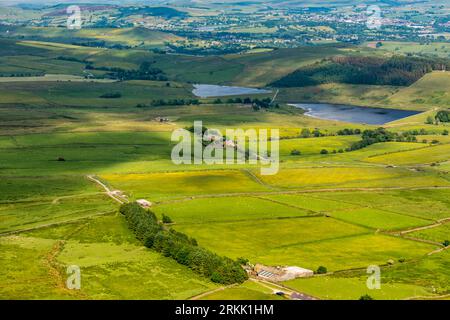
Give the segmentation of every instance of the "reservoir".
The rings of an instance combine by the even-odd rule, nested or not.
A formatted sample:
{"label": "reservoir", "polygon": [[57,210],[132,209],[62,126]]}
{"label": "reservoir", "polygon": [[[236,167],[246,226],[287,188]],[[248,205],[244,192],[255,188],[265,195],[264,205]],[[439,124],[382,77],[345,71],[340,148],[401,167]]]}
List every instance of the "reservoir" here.
{"label": "reservoir", "polygon": [[228,96],[245,95],[262,94],[271,93],[271,91],[262,89],[241,87],[233,86],[226,86],[203,84],[195,84],[194,87],[193,94],[200,98],[221,97]]}
{"label": "reservoir", "polygon": [[348,105],[323,104],[309,103],[303,103],[301,104],[290,104],[296,107],[304,109],[306,115],[322,119],[331,120],[335,120],[353,123],[360,123],[376,125],[380,125],[417,114],[421,112],[414,111],[394,109],[377,108],[352,106]]}

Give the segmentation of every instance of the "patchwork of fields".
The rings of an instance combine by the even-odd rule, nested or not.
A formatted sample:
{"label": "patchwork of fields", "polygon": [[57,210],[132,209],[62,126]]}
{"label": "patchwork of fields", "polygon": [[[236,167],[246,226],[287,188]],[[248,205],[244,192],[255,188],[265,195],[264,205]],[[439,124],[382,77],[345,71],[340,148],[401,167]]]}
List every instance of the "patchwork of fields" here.
{"label": "patchwork of fields", "polygon": [[[374,126],[308,118],[299,110],[283,104],[278,108],[256,111],[249,105],[203,101],[201,105],[142,106],[159,99],[192,99],[192,83],[199,82],[262,86],[305,65],[333,54],[348,52],[332,46],[318,55],[315,47],[257,52],[252,54],[205,57],[159,55],[143,50],[114,50],[35,42],[5,43],[0,46],[0,73],[7,74],[11,69],[37,76],[50,70],[60,78],[54,81],[11,81],[0,78],[0,278],[0,299],[282,299],[274,294],[280,287],[252,280],[227,288],[200,276],[192,270],[157,252],[143,247],[128,228],[124,217],[118,213],[119,204],[103,188],[122,193],[129,202],[144,198],[152,203],[151,209],[161,221],[166,215],[173,221],[166,226],[196,239],[198,245],[223,256],[248,259],[249,263],[273,266],[298,266],[316,271],[321,266],[327,269],[327,274],[284,282],[285,287],[322,299],[357,299],[366,293],[377,299],[399,299],[448,296],[450,289],[450,259],[446,244],[450,237],[450,139],[443,134],[449,124],[425,124],[428,115],[434,115],[436,108],[448,107],[448,72],[430,74],[409,88],[328,84],[314,88],[297,88],[280,91],[279,101],[283,102],[317,92],[316,101],[343,102],[362,93],[363,105],[386,105],[404,108],[407,104],[424,113],[385,125],[394,133],[424,129],[414,142],[379,142],[351,152],[351,147],[362,138],[361,134],[337,135],[340,129],[372,130]],[[171,131],[191,126],[194,120],[201,120],[208,128],[280,128],[280,172],[273,176],[263,176],[256,165],[174,165],[170,159],[172,147]],[[169,81],[81,82],[84,66],[81,62],[60,63],[59,55],[89,60],[96,65],[136,68],[149,58],[170,77]],[[65,288],[66,267],[78,264],[82,274],[82,290],[72,291]],[[365,285],[368,265],[381,266],[382,290],[368,290]],[[305,128],[323,133],[316,137],[301,137]],[[118,99],[100,98],[104,93],[121,93]],[[109,34],[126,37],[126,31],[108,30]],[[18,46],[23,50],[25,64],[15,54]],[[94,176],[105,185],[97,185],[86,176]]]}

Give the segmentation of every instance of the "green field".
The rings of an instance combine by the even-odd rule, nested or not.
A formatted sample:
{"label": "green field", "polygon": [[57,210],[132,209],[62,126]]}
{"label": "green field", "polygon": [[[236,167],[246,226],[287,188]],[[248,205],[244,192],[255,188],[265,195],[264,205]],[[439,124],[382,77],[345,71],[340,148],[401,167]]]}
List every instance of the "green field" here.
{"label": "green field", "polygon": [[402,215],[383,210],[367,208],[360,209],[355,209],[332,212],[331,217],[352,223],[365,226],[376,229],[390,230],[401,229],[405,229],[411,227],[415,227],[429,224],[429,221]]}
{"label": "green field", "polygon": [[[219,285],[156,251],[143,247],[118,211],[120,205],[107,195],[104,188],[86,177],[94,176],[112,190],[120,191],[131,201],[142,199],[149,200],[158,219],[169,216],[173,222],[165,225],[196,239],[199,245],[219,255],[272,266],[296,266],[314,270],[325,265],[329,274],[282,283],[295,290],[323,299],[357,299],[366,293],[377,299],[436,298],[449,293],[449,255],[442,243],[449,238],[450,198],[450,139],[443,135],[449,124],[424,124],[428,117],[449,106],[449,72],[432,72],[409,87],[327,84],[312,87],[281,89],[276,100],[280,107],[257,110],[248,104],[202,99],[200,105],[172,105],[150,106],[153,100],[193,99],[193,83],[225,84],[263,87],[301,67],[334,55],[354,56],[391,54],[390,46],[375,50],[348,44],[307,45],[294,49],[256,49],[247,53],[216,56],[194,56],[156,53],[150,50],[181,38],[172,34],[134,28],[84,29],[76,32],[79,38],[132,46],[127,49],[111,49],[42,41],[68,37],[64,28],[49,28],[46,38],[33,41],[0,39],[0,278],[0,299],[283,299],[274,294],[279,288],[251,280],[230,286]],[[280,129],[280,171],[274,176],[263,176],[258,165],[174,165],[170,158],[173,145],[171,134],[174,129],[190,127],[198,119],[209,128]],[[424,129],[415,142],[379,142],[355,151],[349,151],[352,145],[362,139],[361,133],[341,137],[337,131],[347,128],[365,130],[377,128],[370,125],[323,120],[306,116],[287,102],[322,102],[418,110],[424,113],[382,125],[395,133]],[[135,70],[147,61],[167,75],[168,81],[85,79],[86,65]],[[369,293],[365,286],[367,266],[375,264],[382,267],[382,290]],[[81,266],[82,290],[72,292],[65,287],[68,265]],[[37,37],[44,29],[23,27],[14,31]],[[301,138],[302,129],[318,129],[324,136]],[[101,98],[110,93],[121,93],[118,98]],[[413,49],[404,44],[396,53]],[[273,97],[275,89],[271,95],[251,96],[255,98]],[[102,76],[106,71],[94,70],[95,75]],[[255,34],[264,29],[246,29]]]}
{"label": "green field", "polygon": [[321,200],[331,200],[337,203],[343,202],[348,206],[357,206],[361,208],[376,208],[390,212],[397,213],[406,216],[416,217],[433,221],[443,219],[448,216],[449,195],[450,191],[446,189],[440,190],[426,189],[420,190],[408,190],[394,191],[372,192],[352,192],[330,193],[321,193],[313,196]]}
{"label": "green field", "polygon": [[[450,102],[450,98],[448,90],[450,83],[450,72],[435,71],[435,72],[426,75],[416,83],[409,87],[401,90],[384,101],[383,103],[395,106],[408,106],[408,109],[413,110],[425,110],[435,107],[440,108],[444,106],[448,106]],[[428,107],[426,109],[422,106]]]}
{"label": "green field", "polygon": [[447,224],[443,224],[445,225],[438,226],[434,228],[418,231],[410,233],[408,234],[411,236],[423,239],[433,241],[440,243],[442,243],[450,238],[450,226]]}
{"label": "green field", "polygon": [[[275,176],[261,176],[259,177],[264,184],[283,189],[316,189],[320,188],[325,189],[331,185],[335,188],[377,188],[408,187],[443,186],[450,186],[447,180],[431,174],[422,172],[413,174],[408,170],[401,168],[367,167],[339,167],[317,166],[319,167],[291,169],[282,170]],[[440,154],[439,156],[445,157],[445,155]]]}
{"label": "green field", "polygon": [[[199,199],[173,204],[165,204],[155,207],[154,211],[158,214],[164,214],[170,216],[177,224],[182,223],[195,223],[193,224],[246,220],[262,220],[274,218],[304,217],[315,213],[309,211],[292,207],[262,199],[247,197],[225,197],[223,198],[215,198]],[[217,212],[224,212],[218,216]]]}
{"label": "green field", "polygon": [[381,163],[399,165],[411,165],[424,163],[429,164],[436,162],[447,161],[450,150],[450,144],[442,144],[444,145],[432,146],[432,147],[415,150],[405,152],[395,153],[387,155],[383,155],[371,157],[366,159],[366,161],[376,163]]}
{"label": "green field", "polygon": [[369,290],[366,285],[366,277],[356,278],[322,277],[316,277],[309,279],[299,279],[287,282],[285,284],[300,291],[306,291],[319,297],[324,299],[343,300],[356,300],[367,294],[377,300],[400,300],[417,296],[430,296],[431,292],[426,291],[423,287],[408,284],[396,283],[381,283],[381,289]]}
{"label": "green field", "polygon": [[442,57],[450,57],[450,45],[446,43],[434,43],[422,44],[411,42],[401,42],[387,41],[383,43],[381,49],[399,54],[399,53],[406,54],[410,53],[415,54],[436,55]]}
{"label": "green field", "polygon": [[[185,299],[215,288],[215,285],[197,276],[193,272],[171,260],[141,247],[127,228],[122,217],[115,215],[82,220],[69,224],[42,229],[19,236],[1,237],[0,242],[3,271],[0,276],[2,280],[1,294],[2,298],[42,299]],[[61,277],[54,276],[58,273],[65,274],[65,266],[77,265],[81,268],[82,290],[75,292],[66,289]],[[137,290],[127,290],[131,284]],[[35,283],[38,287],[34,288],[29,285]],[[17,264],[17,259],[25,263]]]}
{"label": "green field", "polygon": [[[366,229],[326,218],[293,218],[291,219],[252,220],[240,222],[209,223],[195,224],[178,224],[174,227],[180,231],[192,235],[203,245],[221,254],[230,256],[234,258],[243,257],[249,259],[254,263],[269,263],[269,265],[295,265],[303,259],[285,253],[289,250],[292,255],[297,247],[301,252],[305,247],[334,238],[345,238],[370,232]],[[309,261],[307,268],[314,261]]]}
{"label": "green field", "polygon": [[103,178],[114,187],[121,190],[126,190],[132,198],[148,198],[152,200],[157,200],[169,198],[175,198],[192,196],[204,194],[214,195],[217,194],[228,194],[256,191],[266,191],[265,187],[252,180],[245,172],[226,170],[220,171],[213,170],[209,171],[178,172],[164,173],[140,174],[114,175],[102,175]]}

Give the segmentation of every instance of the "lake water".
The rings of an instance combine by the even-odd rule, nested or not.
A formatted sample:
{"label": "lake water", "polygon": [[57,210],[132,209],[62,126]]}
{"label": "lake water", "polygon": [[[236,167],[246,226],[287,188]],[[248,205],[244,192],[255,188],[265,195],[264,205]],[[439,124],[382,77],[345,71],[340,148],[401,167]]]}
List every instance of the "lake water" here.
{"label": "lake water", "polygon": [[271,91],[262,89],[251,88],[231,86],[210,85],[206,84],[195,84],[194,87],[193,94],[197,96],[202,98],[219,97],[229,96],[259,94],[271,93]]}
{"label": "lake water", "polygon": [[294,106],[308,111],[304,114],[314,117],[322,119],[343,121],[353,123],[362,123],[375,125],[379,125],[414,115],[420,112],[395,109],[374,108],[368,107],[362,107],[346,105],[322,104],[315,104],[307,103],[305,104],[291,104]]}

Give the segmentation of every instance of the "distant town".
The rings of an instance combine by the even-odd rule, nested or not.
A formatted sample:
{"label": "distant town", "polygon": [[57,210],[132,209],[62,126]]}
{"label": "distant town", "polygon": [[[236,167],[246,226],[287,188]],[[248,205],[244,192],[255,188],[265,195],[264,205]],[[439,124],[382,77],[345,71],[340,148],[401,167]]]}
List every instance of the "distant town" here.
{"label": "distant town", "polygon": [[[251,5],[242,5],[231,8],[227,7],[211,10],[201,7],[165,7],[133,6],[120,7],[112,5],[102,5],[94,4],[81,6],[84,28],[121,28],[142,27],[149,30],[169,33],[179,38],[174,41],[166,42],[163,49],[169,52],[188,54],[218,54],[237,53],[255,49],[268,48],[289,48],[325,42],[361,43],[367,41],[412,41],[422,43],[450,41],[450,26],[448,9],[438,2],[434,4],[428,3],[418,6],[406,6],[402,3],[397,6],[369,6],[364,4],[343,6],[317,7],[273,6],[269,4]],[[6,10],[2,8],[0,12],[0,26],[21,25],[29,27],[64,27],[66,22],[66,5],[34,7],[19,5]],[[375,18],[376,24],[368,26]]]}

